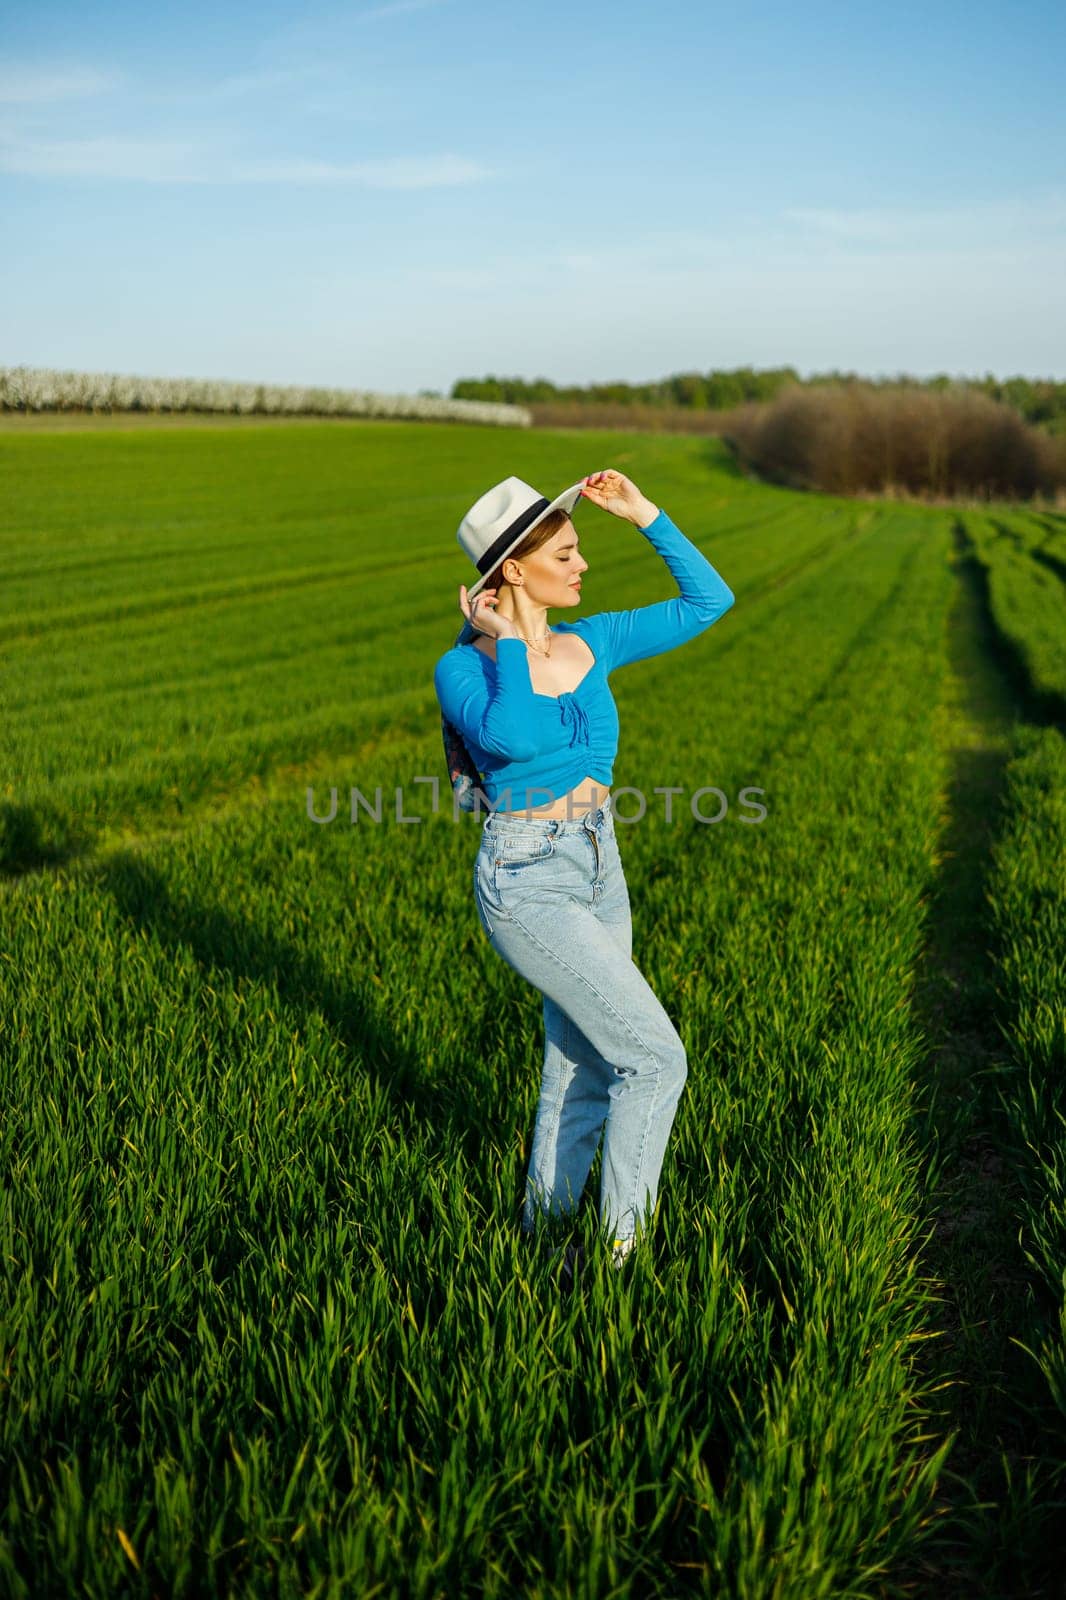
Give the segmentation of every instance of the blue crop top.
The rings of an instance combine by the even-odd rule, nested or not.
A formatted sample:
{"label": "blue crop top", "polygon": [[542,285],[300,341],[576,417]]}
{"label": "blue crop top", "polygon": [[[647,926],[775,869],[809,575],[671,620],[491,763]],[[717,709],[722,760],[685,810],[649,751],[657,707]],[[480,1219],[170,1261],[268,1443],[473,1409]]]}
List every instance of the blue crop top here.
{"label": "blue crop top", "polygon": [[734,604],[735,595],[707,559],[662,511],[641,531],[666,562],[679,587],[680,597],[633,609],[601,613],[552,624],[554,631],[576,633],[590,647],[594,660],[574,690],[553,696],[533,692],[527,646],[520,638],[497,638],[495,660],[468,644],[456,644],[439,659],[434,670],[435,689],[443,714],[459,731],[483,778],[484,793],[493,811],[534,811],[566,796],[587,774],[606,787],[611,785],[619,732],[618,712],[606,678],[618,667],[671,650],[704,632]]}

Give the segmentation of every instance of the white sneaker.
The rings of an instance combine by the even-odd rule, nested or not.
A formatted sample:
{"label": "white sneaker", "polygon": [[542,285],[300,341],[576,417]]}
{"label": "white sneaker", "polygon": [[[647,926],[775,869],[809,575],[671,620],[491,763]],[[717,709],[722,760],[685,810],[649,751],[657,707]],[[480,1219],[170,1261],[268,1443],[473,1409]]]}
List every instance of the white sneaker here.
{"label": "white sneaker", "polygon": [[632,1236],[625,1240],[615,1239],[612,1251],[612,1266],[619,1269],[635,1245],[635,1237]]}

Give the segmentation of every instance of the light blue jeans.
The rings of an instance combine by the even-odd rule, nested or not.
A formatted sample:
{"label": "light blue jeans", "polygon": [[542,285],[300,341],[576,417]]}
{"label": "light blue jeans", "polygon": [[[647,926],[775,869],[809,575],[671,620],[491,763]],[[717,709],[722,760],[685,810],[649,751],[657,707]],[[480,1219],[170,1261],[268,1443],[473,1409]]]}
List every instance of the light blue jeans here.
{"label": "light blue jeans", "polygon": [[605,1128],[599,1217],[617,1246],[650,1228],[667,1141],[687,1074],[686,1050],[665,1009],[631,958],[632,932],[629,900],[609,796],[601,807],[569,820],[488,814],[474,868],[475,899],[480,923],[496,953],[542,993],[545,1039],[543,1071],[523,1208],[522,1230],[532,1232],[537,1211],[554,1217],[575,1212]]}

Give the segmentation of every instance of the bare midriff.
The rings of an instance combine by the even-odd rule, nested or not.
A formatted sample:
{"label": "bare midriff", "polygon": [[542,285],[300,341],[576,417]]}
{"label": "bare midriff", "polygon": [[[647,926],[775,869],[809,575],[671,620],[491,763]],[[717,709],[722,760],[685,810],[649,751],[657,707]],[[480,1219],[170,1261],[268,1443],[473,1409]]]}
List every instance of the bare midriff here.
{"label": "bare midriff", "polygon": [[[565,820],[573,820],[602,805],[610,793],[609,787],[601,784],[591,776],[586,776],[575,787],[559,800],[542,807],[521,807],[508,811],[498,810],[495,815],[526,818],[557,818]],[[533,797],[538,793],[535,787],[530,792]]]}

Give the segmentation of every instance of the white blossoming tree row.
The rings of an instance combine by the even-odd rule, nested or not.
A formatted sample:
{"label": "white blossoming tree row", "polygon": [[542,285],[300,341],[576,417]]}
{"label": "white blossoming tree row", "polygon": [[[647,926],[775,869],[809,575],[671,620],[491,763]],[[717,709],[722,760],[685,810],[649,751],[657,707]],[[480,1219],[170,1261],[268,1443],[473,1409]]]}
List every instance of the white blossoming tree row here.
{"label": "white blossoming tree row", "polygon": [[155,378],[103,373],[88,373],[18,366],[0,368],[0,411],[84,411],[221,412],[246,415],[263,414],[388,417],[429,420],[453,420],[504,426],[530,426],[533,420],[527,408],[498,402],[450,399],[437,396],[390,394],[364,390],[258,384],[208,379]]}

